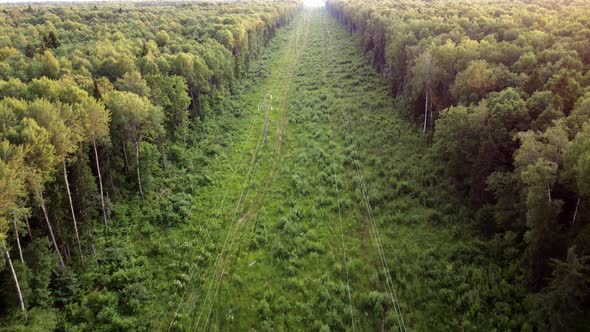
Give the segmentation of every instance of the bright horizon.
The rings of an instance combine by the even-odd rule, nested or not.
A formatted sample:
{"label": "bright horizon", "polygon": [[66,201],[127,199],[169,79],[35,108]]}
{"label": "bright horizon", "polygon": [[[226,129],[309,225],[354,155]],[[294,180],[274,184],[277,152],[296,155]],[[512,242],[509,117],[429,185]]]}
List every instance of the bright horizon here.
{"label": "bright horizon", "polygon": [[304,6],[307,7],[320,7],[325,6],[325,1],[323,0],[303,0]]}

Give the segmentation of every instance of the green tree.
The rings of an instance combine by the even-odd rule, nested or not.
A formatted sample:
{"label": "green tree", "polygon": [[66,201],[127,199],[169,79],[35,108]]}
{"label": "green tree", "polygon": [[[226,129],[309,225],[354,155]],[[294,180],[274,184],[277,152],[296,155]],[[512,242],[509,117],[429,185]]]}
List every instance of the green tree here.
{"label": "green tree", "polygon": [[[145,137],[157,138],[161,135],[163,116],[161,108],[155,106],[145,98],[129,92],[118,92],[114,91],[105,96],[105,105],[112,111],[112,119],[111,132],[117,131],[124,133],[124,139],[133,143],[135,148],[136,168],[137,179],[139,192],[143,199],[144,194],[141,182],[140,167],[139,145],[141,140]],[[126,141],[121,143],[125,145]]]}
{"label": "green tree", "polygon": [[475,156],[479,145],[479,136],[480,128],[478,120],[486,111],[485,105],[479,105],[481,106],[468,108],[463,106],[453,107],[443,110],[437,124],[437,128],[434,135],[434,144],[433,149],[437,156],[445,163],[447,175],[451,177],[454,181],[462,182],[466,174],[470,174]]}
{"label": "green tree", "polygon": [[565,165],[564,176],[565,181],[569,182],[571,186],[578,196],[575,208],[571,222],[573,224],[575,223],[582,200],[585,199],[590,198],[590,121],[586,121],[583,125],[582,129],[575,137],[565,151],[564,162]]}
{"label": "green tree", "polygon": [[56,48],[60,46],[60,43],[56,33],[53,29],[48,32],[48,33],[43,35],[43,43],[45,47],[46,48],[51,49]]}
{"label": "green tree", "polygon": [[451,88],[452,95],[461,103],[466,104],[477,102],[487,95],[490,92],[494,90],[497,78],[489,64],[484,60],[477,60],[471,62],[465,70],[457,74],[455,81]]}
{"label": "green tree", "polygon": [[21,123],[17,129],[17,143],[24,145],[25,161],[24,166],[25,176],[25,183],[35,199],[36,203],[40,206],[49,231],[54,248],[58,256],[61,267],[65,267],[63,260],[49,217],[43,194],[45,184],[51,180],[59,161],[55,151],[55,147],[51,143],[51,139],[49,133],[45,129],[38,125],[34,119],[28,118],[23,118]]}
{"label": "green tree", "polygon": [[79,145],[84,139],[81,132],[79,115],[71,105],[59,103],[53,104],[41,99],[37,99],[29,104],[27,114],[37,121],[37,123],[46,129],[49,135],[51,143],[54,147],[57,159],[61,165],[73,223],[80,257],[83,262],[83,257],[75,210],[73,204],[67,169],[67,164],[71,155],[78,149]]}
{"label": "green tree", "polygon": [[568,115],[571,111],[575,103],[581,95],[582,90],[580,85],[569,70],[562,70],[550,78],[545,85],[545,89],[549,90],[561,97],[563,101],[564,111]]}
{"label": "green tree", "polygon": [[170,38],[168,34],[165,30],[160,30],[156,35],[156,42],[159,47],[164,47],[168,42]]}
{"label": "green tree", "polygon": [[203,115],[201,101],[201,94],[209,92],[209,80],[212,74],[204,60],[199,55],[192,55],[185,53],[178,53],[171,63],[171,73],[178,76],[184,77],[187,83],[191,100],[193,115],[198,116],[203,120]]}
{"label": "green tree", "polygon": [[568,149],[569,142],[566,130],[563,125],[557,125],[542,133],[529,131],[518,134],[521,145],[514,155],[514,162],[521,180],[525,186],[527,194],[526,198],[527,204],[527,223],[528,229],[526,237],[531,268],[531,282],[536,283],[540,282],[539,278],[547,268],[547,258],[555,241],[553,237],[559,230],[558,217],[564,201],[552,198],[552,189],[556,184],[559,168],[562,163],[564,152]]}
{"label": "green tree", "polygon": [[188,94],[188,88],[185,80],[179,76],[175,76],[153,75],[146,78],[152,91],[151,98],[152,104],[162,107],[164,114],[164,124],[169,138],[184,138],[188,123],[188,109],[191,100]]}
{"label": "green tree", "polygon": [[575,313],[580,312],[584,299],[590,292],[590,256],[585,256],[579,257],[575,251],[575,246],[568,248],[566,260],[551,259],[553,270],[552,275],[547,289],[536,297],[537,304],[541,306],[546,316],[554,330],[568,326],[568,321]]}
{"label": "green tree", "polygon": [[14,281],[21,309],[25,311],[25,306],[18,277],[13,265],[7,242],[7,234],[10,227],[9,224],[12,220],[21,259],[23,259],[17,227],[17,220],[23,216],[24,212],[23,204],[26,196],[24,177],[22,170],[24,160],[24,156],[22,148],[16,146],[12,146],[6,139],[0,142],[0,250],[4,252]]}
{"label": "green tree", "polygon": [[146,80],[143,79],[138,71],[132,71],[124,74],[122,78],[118,78],[114,85],[118,90],[132,92],[140,96],[145,97],[149,96],[150,90],[147,84]]}
{"label": "green tree", "polygon": [[108,229],[108,222],[102,176],[97,147],[98,143],[105,145],[109,144],[110,140],[109,132],[109,128],[111,117],[109,110],[105,108],[103,104],[97,101],[93,98],[89,97],[82,102],[79,106],[82,116],[81,121],[85,131],[85,137],[92,145],[99,185],[102,212],[105,229]]}
{"label": "green tree", "polygon": [[[418,57],[415,64],[411,70],[413,76],[412,85],[415,91],[414,95],[423,94],[425,99],[424,116],[424,121],[422,134],[424,135],[426,131],[428,119],[428,108],[429,104],[432,104],[431,100],[433,93],[433,91],[439,83],[442,72],[429,50],[427,50]],[[430,112],[432,120],[432,108]]]}
{"label": "green tree", "polygon": [[59,62],[50,50],[46,50],[41,56],[41,60],[40,73],[41,76],[45,76],[53,79],[58,78],[59,74],[60,66]]}

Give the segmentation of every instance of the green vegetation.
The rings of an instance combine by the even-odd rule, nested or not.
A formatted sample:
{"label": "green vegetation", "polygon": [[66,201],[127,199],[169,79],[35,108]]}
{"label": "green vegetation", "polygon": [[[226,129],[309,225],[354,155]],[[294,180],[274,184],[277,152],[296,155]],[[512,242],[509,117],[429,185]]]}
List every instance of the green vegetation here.
{"label": "green vegetation", "polygon": [[246,4],[222,4],[201,3],[177,5],[135,4],[123,6],[82,4],[71,6],[5,6],[0,13],[0,244],[2,258],[2,330],[145,330],[154,328],[153,317],[162,314],[159,307],[150,304],[167,296],[156,286],[157,270],[149,260],[165,249],[154,242],[152,247],[144,243],[152,234],[187,221],[191,215],[195,192],[212,181],[202,170],[220,146],[208,132],[222,111],[232,117],[240,115],[239,108],[226,105],[225,97],[241,90],[239,82],[249,76],[259,76],[252,64],[279,28],[290,22],[300,6],[297,1],[276,3],[260,1]]}
{"label": "green vegetation", "polygon": [[[0,331],[303,331],[356,331],[395,330],[435,331],[582,330],[588,325],[589,254],[587,246],[590,145],[587,40],[580,31],[590,31],[587,5],[573,1],[566,4],[496,1],[490,3],[394,0],[330,0],[326,9],[300,10],[300,1],[257,1],[239,2],[162,4],[7,6],[0,9],[0,42],[0,247],[3,258],[0,273]],[[268,116],[268,144],[265,139],[265,112]]]}
{"label": "green vegetation", "polygon": [[[587,199],[589,147],[586,143],[590,124],[589,102],[590,98],[590,20],[590,7],[586,1],[555,2],[542,0],[474,2],[470,1],[330,0],[327,5],[331,13],[357,37],[366,57],[384,78],[388,89],[402,105],[400,113],[419,125],[427,140],[432,143],[436,163],[441,163],[459,198],[464,199],[472,212],[467,223],[475,226],[489,243],[498,242],[500,251],[519,252],[509,261],[521,261],[511,274],[528,293],[529,312],[535,312],[538,329],[584,326],[579,320],[587,316],[590,297],[589,272],[585,257],[589,254],[590,206]],[[564,274],[570,277],[566,283],[563,279]]]}

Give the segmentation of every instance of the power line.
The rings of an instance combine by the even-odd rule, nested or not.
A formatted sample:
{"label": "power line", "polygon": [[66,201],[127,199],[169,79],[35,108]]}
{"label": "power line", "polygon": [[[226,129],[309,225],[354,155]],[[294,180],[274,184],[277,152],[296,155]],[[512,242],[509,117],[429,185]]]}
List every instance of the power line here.
{"label": "power line", "polygon": [[[346,127],[348,135],[346,135],[348,143],[350,144],[353,150],[353,163],[355,165],[357,176],[361,185],[361,190],[367,211],[369,222],[371,226],[372,233],[374,237],[381,263],[384,270],[387,288],[395,311],[398,324],[400,331],[406,331],[406,328],[398,298],[391,277],[389,268],[384,253],[380,239],[379,232],[375,220],[367,190],[365,181],[362,175],[362,171],[360,168],[360,162],[358,159],[358,151],[352,139],[352,132],[348,115],[345,111],[344,115],[346,122]],[[337,61],[332,53],[332,63]],[[341,95],[341,88],[338,86],[339,95]],[[329,31],[326,27],[329,36]]]}
{"label": "power line", "polygon": [[[351,291],[349,274],[348,269],[348,263],[345,244],[343,230],[340,196],[339,191],[337,180],[337,172],[335,160],[335,145],[332,138],[333,134],[331,123],[331,115],[328,110],[328,123],[330,130],[330,143],[332,147],[332,161],[334,176],[334,184],[336,192],[337,203],[338,209],[338,217],[339,221],[342,251],[344,262],[345,273],[347,285],[347,291],[348,295],[351,319],[352,329],[353,332],[355,331],[355,325]],[[325,16],[322,16],[324,20],[323,25],[324,30],[323,33],[323,38],[324,44],[323,51],[324,62],[326,57],[327,49],[327,27],[325,24]],[[326,70],[325,66],[323,70],[324,76],[324,82],[327,83]]]}
{"label": "power line", "polygon": [[[227,178],[224,182],[222,186],[225,190],[221,200],[217,208],[216,214],[218,218],[221,213],[221,209],[224,203],[226,198],[229,191],[227,184],[230,180],[233,181],[244,159],[243,157],[247,148],[247,144],[253,131],[254,125],[256,121],[254,118],[251,122],[246,139],[244,141],[243,146],[241,149],[240,160],[239,158],[238,164],[233,170],[231,178]],[[189,280],[179,301],[168,328],[168,331],[170,331],[176,318],[176,316],[180,310],[182,303],[187,292],[191,285],[199,264],[194,264],[193,268],[190,272]],[[205,236],[205,240],[201,246],[201,250],[205,247],[211,234],[212,227],[209,227]]]}
{"label": "power line", "polygon": [[[225,265],[223,265],[220,277],[214,292],[214,294],[211,300],[211,305],[208,312],[206,321],[203,330],[205,330],[208,325],[209,320],[219,288],[221,284],[223,274],[225,270]],[[292,75],[292,67],[301,53],[296,51],[295,57],[295,61],[292,61],[287,69],[287,75],[290,79]],[[281,95],[285,95],[288,91],[289,86],[285,83],[291,80],[285,80],[279,87],[283,89]],[[229,254],[227,254],[228,258],[231,254],[231,249],[233,248],[233,244],[235,239],[235,235],[237,232],[237,227],[230,244]],[[273,164],[273,170],[276,166],[276,161],[279,160],[275,157]],[[201,315],[200,313],[199,320],[195,327],[195,331],[198,327]],[[286,106],[282,113],[286,113]],[[267,129],[265,126],[264,130],[265,134]],[[287,98],[285,98],[285,106],[286,102]],[[206,299],[204,304],[206,304]],[[295,37],[298,38],[298,36]]]}
{"label": "power line", "polygon": [[[204,307],[205,307],[210,294],[211,289],[215,280],[216,271],[220,265],[221,256],[222,257],[228,242],[233,230],[234,237],[237,230],[236,223],[237,219],[236,216],[240,207],[243,201],[244,194],[249,186],[250,185],[246,185],[249,179],[251,184],[253,170],[255,169],[258,163],[257,155],[259,150],[262,131],[258,138],[257,143],[250,165],[246,178],[242,187],[242,190],[232,217],[229,229],[227,234],[222,248],[218,255],[215,263],[213,266],[214,271],[204,300],[200,310],[197,322],[195,326],[195,330],[197,329],[201,319],[203,312]],[[211,301],[213,302],[213,298]]]}

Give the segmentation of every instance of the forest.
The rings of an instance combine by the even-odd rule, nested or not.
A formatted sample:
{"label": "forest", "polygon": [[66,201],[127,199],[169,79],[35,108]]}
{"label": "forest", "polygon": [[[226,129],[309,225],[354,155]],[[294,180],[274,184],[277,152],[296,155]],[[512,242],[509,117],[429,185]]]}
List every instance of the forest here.
{"label": "forest", "polygon": [[[152,215],[146,218],[163,223],[173,223],[186,217],[191,204],[190,192],[207,178],[193,173],[200,165],[198,157],[191,157],[195,144],[206,131],[202,124],[208,116],[216,111],[222,99],[235,90],[238,80],[247,74],[251,64],[279,28],[291,21],[301,4],[296,1],[271,2],[255,1],[219,5],[212,3],[187,3],[176,6],[153,4],[105,4],[2,6],[0,14],[0,244],[2,252],[2,311],[7,330],[101,330],[101,324],[108,323],[102,330],[146,329],[136,314],[147,294],[146,277],[137,271],[144,259],[127,250],[114,233],[125,231],[112,222],[122,209],[139,204],[149,206]],[[28,312],[25,316],[11,309],[17,307]],[[215,151],[199,151],[201,159]]]}
{"label": "forest", "polygon": [[0,331],[493,331],[585,331],[590,323],[590,4],[583,0],[328,0],[323,8],[306,8],[300,0],[205,1],[0,4]]}

